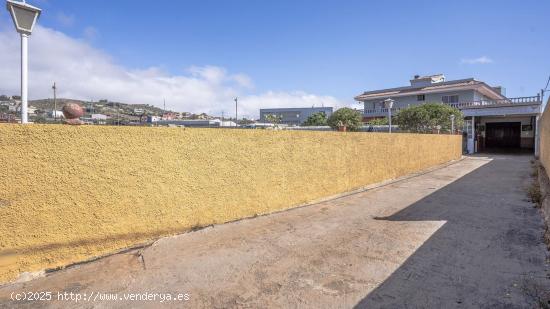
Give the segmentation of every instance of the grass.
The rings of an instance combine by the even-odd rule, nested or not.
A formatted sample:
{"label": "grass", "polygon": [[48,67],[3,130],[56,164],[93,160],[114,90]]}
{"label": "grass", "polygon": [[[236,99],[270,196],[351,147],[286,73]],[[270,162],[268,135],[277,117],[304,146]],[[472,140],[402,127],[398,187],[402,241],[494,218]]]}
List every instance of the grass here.
{"label": "grass", "polygon": [[530,201],[535,204],[535,207],[540,207],[542,202],[542,196],[538,182],[538,181],[534,180],[528,189],[527,193]]}
{"label": "grass", "polygon": [[541,207],[542,203],[542,195],[539,182],[538,175],[540,167],[539,166],[540,163],[536,160],[531,160],[532,170],[531,175],[533,178],[533,180],[531,184],[527,190],[527,194],[530,201],[535,204],[535,207]]}

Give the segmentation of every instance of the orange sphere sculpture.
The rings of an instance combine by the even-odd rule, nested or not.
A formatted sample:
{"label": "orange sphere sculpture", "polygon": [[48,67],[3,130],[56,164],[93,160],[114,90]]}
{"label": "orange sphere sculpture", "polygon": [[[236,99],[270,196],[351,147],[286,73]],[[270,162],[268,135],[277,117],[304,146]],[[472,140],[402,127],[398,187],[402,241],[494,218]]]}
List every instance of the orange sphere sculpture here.
{"label": "orange sphere sculpture", "polygon": [[66,123],[71,124],[82,124],[82,123],[79,118],[83,116],[84,114],[84,110],[79,104],[75,103],[68,103],[63,106],[62,110],[63,114],[66,119]]}

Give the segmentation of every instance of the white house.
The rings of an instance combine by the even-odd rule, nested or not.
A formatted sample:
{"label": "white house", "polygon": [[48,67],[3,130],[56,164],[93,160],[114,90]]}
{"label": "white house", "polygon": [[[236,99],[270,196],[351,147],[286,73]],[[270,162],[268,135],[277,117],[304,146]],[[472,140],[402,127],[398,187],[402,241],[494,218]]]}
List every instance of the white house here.
{"label": "white house", "polygon": [[510,149],[538,152],[537,122],[541,112],[541,98],[540,94],[530,97],[506,98],[502,87],[492,87],[485,83],[472,78],[446,81],[444,74],[426,76],[416,76],[410,80],[409,86],[367,91],[356,96],[355,100],[364,103],[363,117],[365,121],[387,116],[388,110],[384,107],[383,100],[390,98],[395,101],[392,111],[392,115],[398,113],[400,109],[419,104],[428,103],[444,103],[460,109],[465,117],[465,130],[467,141],[467,151],[471,153],[482,151],[492,151]]}
{"label": "white house", "polygon": [[64,115],[62,111],[57,110],[53,110],[50,114],[50,115],[52,118],[56,118],[59,119],[64,118]]}

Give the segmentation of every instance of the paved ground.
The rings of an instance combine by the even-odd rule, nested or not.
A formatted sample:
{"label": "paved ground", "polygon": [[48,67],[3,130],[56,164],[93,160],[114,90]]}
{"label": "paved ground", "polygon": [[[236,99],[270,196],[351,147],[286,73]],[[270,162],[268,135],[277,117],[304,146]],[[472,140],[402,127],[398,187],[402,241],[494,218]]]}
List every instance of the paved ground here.
{"label": "paved ground", "polygon": [[495,156],[490,158],[472,157],[443,168],[361,193],[307,207],[219,226],[160,240],[151,247],[113,256],[53,273],[46,277],[0,288],[0,307],[57,307],[113,308],[136,307],[158,308],[161,304],[157,301],[71,301],[13,302],[8,299],[13,292],[38,291],[54,291],[53,298],[58,299],[57,291],[74,292],[83,297],[100,299],[116,293],[120,298],[129,297],[128,293],[139,293],[133,297],[144,297],[144,293],[189,293],[189,301],[162,302],[163,307],[216,308],[246,307],[285,308],[536,308],[545,291],[550,291],[548,256],[542,241],[543,226],[538,211],[526,199],[525,189],[530,181],[530,156]]}

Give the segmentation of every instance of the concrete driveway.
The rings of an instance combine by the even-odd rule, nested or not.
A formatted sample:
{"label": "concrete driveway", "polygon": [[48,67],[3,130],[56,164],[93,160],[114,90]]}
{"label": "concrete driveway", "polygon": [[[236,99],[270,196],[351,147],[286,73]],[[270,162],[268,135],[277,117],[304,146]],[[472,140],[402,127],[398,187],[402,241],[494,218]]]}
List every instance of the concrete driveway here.
{"label": "concrete driveway", "polygon": [[[157,241],[154,245],[69,268],[32,281],[0,287],[0,307],[9,308],[17,307],[152,308],[164,307],[215,308],[462,308],[535,308],[543,303],[550,286],[548,254],[542,240],[543,226],[539,212],[526,198],[525,188],[530,184],[530,156],[470,157],[450,165],[363,192],[306,207],[218,226]],[[39,291],[52,296],[40,301],[10,301],[10,297]]]}

